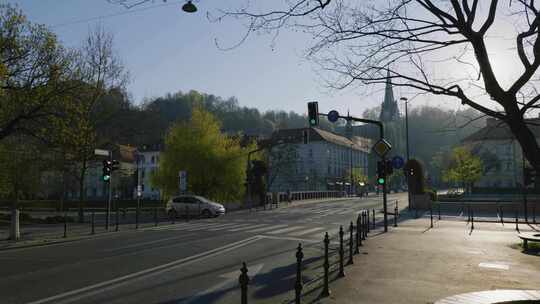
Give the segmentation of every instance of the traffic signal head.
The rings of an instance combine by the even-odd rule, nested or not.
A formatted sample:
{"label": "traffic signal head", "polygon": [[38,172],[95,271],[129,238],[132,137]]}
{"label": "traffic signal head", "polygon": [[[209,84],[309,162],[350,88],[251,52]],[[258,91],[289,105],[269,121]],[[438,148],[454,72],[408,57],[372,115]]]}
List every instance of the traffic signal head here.
{"label": "traffic signal head", "polygon": [[385,183],[385,178],[383,177],[378,177],[377,182],[379,185],[384,185]]}
{"label": "traffic signal head", "polygon": [[533,168],[525,167],[524,170],[524,185],[527,186],[535,183],[535,172]]}
{"label": "traffic signal head", "polygon": [[308,118],[309,124],[311,127],[316,126],[319,124],[318,102],[309,102],[308,105]]}
{"label": "traffic signal head", "polygon": [[381,161],[378,161],[377,164],[377,176],[378,174],[377,180],[377,184],[382,185],[386,184],[385,183],[385,175],[386,177],[385,170],[385,162]]}
{"label": "traffic signal head", "polygon": [[389,176],[393,174],[393,165],[391,160],[387,160],[385,166],[385,172],[386,176]]}
{"label": "traffic signal head", "polygon": [[112,162],[108,160],[104,160],[103,162],[102,177],[104,182],[109,182],[110,180],[112,169]]}

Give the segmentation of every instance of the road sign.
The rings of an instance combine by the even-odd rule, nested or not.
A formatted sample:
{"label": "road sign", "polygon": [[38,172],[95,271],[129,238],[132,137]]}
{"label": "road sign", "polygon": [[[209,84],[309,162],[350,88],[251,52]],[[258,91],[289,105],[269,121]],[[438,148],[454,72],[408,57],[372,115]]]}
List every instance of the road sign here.
{"label": "road sign", "polygon": [[399,169],[403,168],[404,164],[404,159],[400,156],[394,156],[392,159],[392,165],[395,169]]}
{"label": "road sign", "polygon": [[391,149],[391,145],[384,139],[380,139],[379,141],[374,144],[373,149],[380,157],[382,157],[388,153]]}
{"label": "road sign", "polygon": [[94,152],[95,155],[105,156],[109,156],[109,151],[107,150],[99,149],[95,149]]}
{"label": "road sign", "polygon": [[179,189],[181,192],[185,192],[187,189],[187,172],[185,171],[180,171],[179,174]]}
{"label": "road sign", "polygon": [[330,111],[327,115],[327,117],[330,122],[335,123],[339,118],[339,113],[335,110]]}

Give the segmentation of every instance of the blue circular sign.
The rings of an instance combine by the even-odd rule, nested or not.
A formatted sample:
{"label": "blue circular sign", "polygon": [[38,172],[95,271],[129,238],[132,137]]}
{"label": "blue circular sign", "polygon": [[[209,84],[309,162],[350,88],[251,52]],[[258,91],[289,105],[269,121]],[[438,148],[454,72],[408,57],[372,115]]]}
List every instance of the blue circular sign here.
{"label": "blue circular sign", "polygon": [[327,117],[330,122],[335,123],[339,118],[339,113],[335,110],[330,111],[327,115]]}
{"label": "blue circular sign", "polygon": [[404,164],[404,161],[402,157],[398,156],[394,156],[392,159],[392,165],[395,169],[399,169],[403,168]]}

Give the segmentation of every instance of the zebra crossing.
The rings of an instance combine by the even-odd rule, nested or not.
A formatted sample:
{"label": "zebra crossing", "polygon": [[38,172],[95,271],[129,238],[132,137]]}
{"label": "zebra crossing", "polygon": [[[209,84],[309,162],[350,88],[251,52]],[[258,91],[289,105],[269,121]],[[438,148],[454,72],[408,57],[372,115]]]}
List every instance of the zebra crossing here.
{"label": "zebra crossing", "polygon": [[141,231],[184,231],[188,232],[205,231],[210,232],[214,231],[227,232],[237,232],[257,234],[273,236],[296,237],[300,237],[308,239],[320,239],[324,234],[324,232],[329,232],[329,234],[333,234],[339,232],[339,227],[330,224],[331,227],[321,227],[320,225],[316,227],[305,225],[303,222],[301,225],[277,223],[261,223],[260,221],[254,222],[237,221],[229,222],[221,221],[217,222],[205,221],[200,221],[196,222],[189,222],[177,224],[172,224],[161,226],[147,228]]}

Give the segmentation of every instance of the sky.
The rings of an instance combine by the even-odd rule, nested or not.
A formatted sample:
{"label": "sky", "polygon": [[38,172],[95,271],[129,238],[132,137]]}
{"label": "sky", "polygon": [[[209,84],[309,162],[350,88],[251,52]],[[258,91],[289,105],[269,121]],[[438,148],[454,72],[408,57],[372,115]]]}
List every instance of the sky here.
{"label": "sky", "polygon": [[[157,0],[146,5],[129,9],[100,0],[2,0],[18,5],[32,22],[44,24],[57,34],[64,45],[74,47],[79,46],[89,30],[99,24],[114,35],[115,49],[132,77],[127,89],[137,105],[146,99],[180,91],[187,92],[191,89],[227,98],[234,95],[242,106],[255,107],[262,111],[271,110],[282,110],[303,113],[307,111],[306,102],[318,100],[320,112],[325,112],[334,109],[345,114],[349,109],[352,115],[360,116],[365,109],[380,105],[384,91],[383,84],[368,88],[355,86],[339,91],[329,90],[315,71],[315,65],[301,55],[312,42],[310,36],[288,30],[281,31],[274,44],[270,35],[252,35],[246,42],[229,51],[220,50],[216,45],[216,38],[221,46],[232,46],[245,34],[245,28],[231,20],[212,24],[207,18],[207,12],[216,14],[216,1],[202,0],[195,2],[200,11],[194,14],[183,13],[180,8],[184,1],[179,0],[164,2]],[[506,78],[514,63],[503,57],[495,70],[499,69]],[[439,106],[455,109],[460,105],[455,101],[437,97]],[[406,97],[410,98],[415,94],[408,89],[394,88],[394,98]],[[417,102],[410,102],[409,107],[429,103],[434,97],[420,96]],[[241,0],[221,0],[219,8],[235,7]],[[503,39],[494,44],[496,49],[508,51]],[[449,67],[438,67],[444,71]]]}

